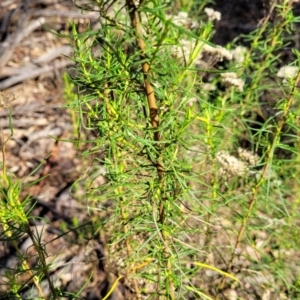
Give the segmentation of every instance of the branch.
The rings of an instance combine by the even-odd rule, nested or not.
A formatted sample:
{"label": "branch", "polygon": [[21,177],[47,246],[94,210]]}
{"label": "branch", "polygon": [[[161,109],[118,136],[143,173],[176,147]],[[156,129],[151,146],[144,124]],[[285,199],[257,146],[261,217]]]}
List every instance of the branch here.
{"label": "branch", "polygon": [[[152,127],[154,130],[154,141],[159,142],[161,138],[160,134],[158,130],[159,126],[159,117],[154,90],[148,79],[150,67],[146,60],[145,50],[146,46],[144,41],[142,37],[143,37],[138,11],[138,7],[135,5],[134,0],[126,0],[127,9],[128,9],[130,17],[132,27],[135,31],[138,46],[141,53],[140,55],[143,62],[142,65],[142,69],[144,77],[144,82],[145,92],[147,97],[148,105],[150,113],[150,118]],[[156,166],[160,179],[162,179],[164,171],[163,165],[158,156]]]}

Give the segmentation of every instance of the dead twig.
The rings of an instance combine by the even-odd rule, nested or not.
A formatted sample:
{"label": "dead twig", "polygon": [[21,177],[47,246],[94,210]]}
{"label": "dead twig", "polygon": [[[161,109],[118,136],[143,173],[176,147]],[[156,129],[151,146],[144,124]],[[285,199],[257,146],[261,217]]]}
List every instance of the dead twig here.
{"label": "dead twig", "polygon": [[72,51],[72,50],[71,46],[63,46],[53,49],[52,49],[38,58],[27,64],[23,67],[18,68],[6,67],[0,70],[0,78],[8,77],[32,72],[33,69],[36,69],[43,64],[49,63],[58,57],[62,55],[64,56],[68,56]]}
{"label": "dead twig", "polygon": [[28,27],[18,29],[18,30],[9,36],[7,38],[0,46],[0,68],[4,67],[9,60],[13,56],[14,50],[19,43],[26,37],[32,33],[35,30],[45,23],[45,18],[42,17],[29,23]]}
{"label": "dead twig", "polygon": [[70,65],[74,64],[74,62],[65,60],[60,62],[59,62],[52,64],[54,65],[46,66],[42,67],[38,69],[29,69],[23,70],[24,72],[19,75],[14,76],[0,82],[0,90],[4,90],[13,85],[26,80],[38,77],[38,76],[53,72],[56,69],[63,69]]}
{"label": "dead twig", "polygon": [[97,12],[92,12],[84,14],[78,11],[79,12],[73,11],[67,11],[47,10],[35,10],[30,12],[30,15],[36,17],[42,17],[40,16],[47,17],[56,17],[67,18],[80,19],[84,19],[97,20],[99,17],[99,13]]}

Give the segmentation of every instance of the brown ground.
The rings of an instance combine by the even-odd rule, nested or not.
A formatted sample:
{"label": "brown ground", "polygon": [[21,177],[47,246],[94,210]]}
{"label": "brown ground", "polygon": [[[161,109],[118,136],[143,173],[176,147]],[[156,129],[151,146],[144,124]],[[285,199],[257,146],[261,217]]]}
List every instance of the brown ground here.
{"label": "brown ground", "polygon": [[[67,39],[57,37],[47,29],[52,29],[62,33],[70,30],[67,20],[75,20],[79,26],[84,26],[88,20],[94,20],[96,15],[92,13],[82,17],[79,10],[75,8],[71,0],[36,0],[32,1],[10,0],[2,0],[0,6],[0,89],[3,93],[0,100],[14,100],[8,103],[12,110],[14,132],[6,147],[6,159],[8,171],[19,178],[25,178],[25,184],[35,182],[22,191],[22,196],[32,195],[32,203],[36,203],[32,214],[44,219],[34,221],[35,228],[45,243],[50,262],[52,257],[56,257],[51,275],[53,279],[63,291],[75,293],[87,282],[85,289],[80,295],[82,299],[101,299],[106,293],[114,275],[105,273],[103,261],[105,251],[99,238],[90,239],[82,238],[82,230],[73,230],[68,234],[62,236],[62,223],[70,230],[75,228],[72,218],[76,216],[83,224],[88,222],[85,204],[78,200],[82,195],[80,190],[70,194],[71,187],[85,171],[88,163],[81,158],[74,144],[61,141],[76,138],[70,114],[64,106],[62,74],[71,63],[64,55],[71,55],[72,50]],[[225,44],[241,33],[247,33],[254,29],[257,23],[264,14],[267,1],[221,1],[216,1],[215,8],[221,10],[223,17],[217,28],[217,34],[213,40],[220,44]],[[3,272],[9,268],[13,268],[17,265],[16,254],[12,246],[0,240],[0,299],[11,299],[8,286],[2,279]],[[9,120],[9,110],[4,105],[0,109],[0,123],[5,139],[10,135]],[[128,290],[121,285],[112,299],[130,299]],[[30,241],[26,236],[18,241],[21,250],[30,255]],[[37,295],[29,295],[30,288],[24,288],[23,298],[36,299]],[[31,281],[25,276],[20,276],[21,282]],[[33,266],[35,262],[34,256],[30,262]],[[94,275],[88,280],[92,270]],[[45,282],[45,292],[47,295],[47,287]],[[33,26],[32,30],[27,30]]]}
{"label": "brown ground", "polygon": [[[70,189],[74,182],[84,173],[83,169],[86,164],[80,157],[74,145],[61,141],[77,138],[73,135],[74,130],[69,112],[64,106],[62,73],[71,62],[61,54],[71,55],[71,48],[67,39],[60,38],[49,32],[49,28],[64,33],[69,31],[68,20],[74,20],[82,27],[90,19],[95,18],[95,14],[90,14],[82,18],[79,10],[74,7],[72,1],[45,0],[27,1],[0,1],[0,77],[1,103],[6,102],[12,108],[13,122],[13,134],[6,147],[6,160],[9,173],[24,179],[24,184],[31,184],[22,191],[22,198],[31,194],[32,202],[36,204],[32,214],[44,219],[32,221],[33,228],[45,244],[49,262],[56,256],[50,276],[62,291],[77,293],[87,281],[93,270],[93,275],[81,295],[82,299],[99,299],[106,294],[108,285],[102,262],[103,250],[100,242],[95,239],[89,240],[79,238],[80,230],[74,230],[62,237],[62,222],[68,230],[74,229],[72,218],[76,216],[83,224],[87,223],[86,206],[76,199],[83,193],[77,192],[77,198],[71,196]],[[0,299],[13,299],[9,287],[3,278],[4,272],[10,268],[15,268],[17,262],[15,250],[10,244],[0,240]],[[5,141],[11,133],[9,126],[9,111],[4,105],[0,109],[0,123]],[[24,283],[28,280],[29,288],[25,287],[21,296],[25,299],[36,299],[39,295],[30,293],[31,279],[26,275],[20,275],[19,280]],[[25,236],[17,241],[22,252],[30,254],[30,239]],[[46,296],[48,292],[47,282],[41,282]],[[34,256],[29,262],[34,267],[35,261]]]}

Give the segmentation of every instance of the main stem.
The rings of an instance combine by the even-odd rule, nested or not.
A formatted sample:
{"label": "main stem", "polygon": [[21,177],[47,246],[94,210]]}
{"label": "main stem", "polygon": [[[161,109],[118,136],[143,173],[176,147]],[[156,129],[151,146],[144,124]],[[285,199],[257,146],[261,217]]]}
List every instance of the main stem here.
{"label": "main stem", "polygon": [[[167,262],[167,269],[171,271],[171,263],[170,259],[171,253],[168,244],[165,231],[162,229],[165,221],[165,213],[164,198],[165,200],[164,189],[165,173],[160,151],[160,147],[159,143],[161,139],[161,135],[159,129],[160,122],[157,104],[153,87],[149,81],[149,75],[150,67],[145,55],[146,45],[143,39],[143,35],[138,10],[144,1],[140,0],[139,6],[136,5],[134,0],[126,0],[126,5],[131,21],[131,25],[134,30],[140,56],[142,63],[142,70],[144,78],[144,87],[150,114],[150,120],[153,130],[153,139],[155,143],[157,152],[155,165],[158,173],[159,185],[159,221],[161,228],[159,234],[162,239],[164,250],[164,258]],[[167,278],[168,290],[168,295],[170,299],[175,299],[174,290],[174,283],[170,276]]]}

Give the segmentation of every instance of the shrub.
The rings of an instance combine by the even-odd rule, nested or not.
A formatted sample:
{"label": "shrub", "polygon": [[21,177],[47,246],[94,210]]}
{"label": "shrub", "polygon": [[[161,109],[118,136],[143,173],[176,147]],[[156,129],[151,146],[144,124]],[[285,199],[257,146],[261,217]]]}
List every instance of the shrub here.
{"label": "shrub", "polygon": [[[190,13],[181,11],[181,5],[171,5],[164,1],[128,1],[121,3],[110,1],[89,2],[84,9],[97,9],[100,13],[99,24],[80,33],[73,25],[75,73],[71,79],[79,88],[79,103],[77,107],[83,126],[94,133],[93,147],[84,154],[94,156],[94,170],[90,174],[87,190],[90,206],[96,211],[105,212],[99,230],[106,239],[108,255],[107,266],[114,266],[119,276],[115,283],[120,280],[132,288],[136,298],[187,299],[222,297],[239,291],[240,295],[254,294],[279,293],[293,287],[279,274],[287,268],[282,255],[283,249],[295,247],[295,233],[287,234],[288,228],[295,225],[297,217],[293,210],[296,200],[294,196],[298,169],[294,164],[298,159],[298,106],[296,102],[298,95],[299,68],[297,64],[299,53],[293,48],[294,62],[281,70],[280,50],[290,44],[290,33],[297,19],[293,14],[291,2],[283,1],[271,4],[269,13],[256,30],[243,38],[249,46],[245,47],[235,42],[225,48],[210,43],[218,13],[205,7],[205,0],[201,4],[197,22],[192,18],[197,2],[189,7]],[[105,183],[100,185],[92,184],[99,166],[104,170]],[[283,246],[276,258],[271,259],[278,242]],[[258,289],[252,285],[253,279],[264,284]]]}

